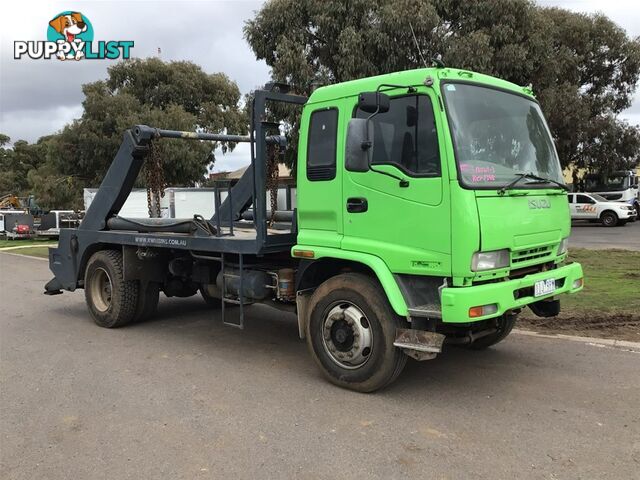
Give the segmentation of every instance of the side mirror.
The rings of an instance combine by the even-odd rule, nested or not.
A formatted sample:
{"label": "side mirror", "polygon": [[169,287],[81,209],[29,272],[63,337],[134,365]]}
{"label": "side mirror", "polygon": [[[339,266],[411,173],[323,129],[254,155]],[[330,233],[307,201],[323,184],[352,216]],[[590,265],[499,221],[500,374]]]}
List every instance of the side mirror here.
{"label": "side mirror", "polygon": [[390,99],[388,95],[377,91],[375,92],[363,92],[359,94],[358,103],[358,108],[363,111],[371,114],[376,113],[384,113],[388,111],[390,107]]}
{"label": "side mirror", "polygon": [[369,160],[372,150],[372,144],[368,139],[367,132],[368,120],[360,118],[352,118],[349,122],[347,132],[345,160],[345,167],[348,171],[359,172],[368,172],[370,163]]}

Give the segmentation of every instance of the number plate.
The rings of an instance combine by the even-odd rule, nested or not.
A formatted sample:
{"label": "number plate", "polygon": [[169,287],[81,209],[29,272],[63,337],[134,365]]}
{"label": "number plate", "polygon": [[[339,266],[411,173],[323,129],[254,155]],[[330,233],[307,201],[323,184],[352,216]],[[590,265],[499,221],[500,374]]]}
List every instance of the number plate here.
{"label": "number plate", "polygon": [[547,280],[543,280],[535,282],[534,287],[534,297],[537,297],[550,294],[554,292],[556,287],[555,286],[555,279],[549,279]]}

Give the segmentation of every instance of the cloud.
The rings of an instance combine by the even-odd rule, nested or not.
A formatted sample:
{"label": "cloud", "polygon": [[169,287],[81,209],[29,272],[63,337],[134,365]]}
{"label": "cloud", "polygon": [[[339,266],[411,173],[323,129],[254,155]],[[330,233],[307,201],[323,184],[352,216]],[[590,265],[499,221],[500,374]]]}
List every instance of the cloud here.
{"label": "cloud", "polygon": [[[10,115],[0,114],[0,132],[4,133],[10,136],[12,142],[19,140],[25,140],[33,142],[42,136],[55,133],[72,120],[81,116],[82,112],[82,106],[78,104],[69,106],[65,105],[52,106],[46,109],[35,109],[14,110]],[[34,132],[41,132],[36,135],[34,137]]]}
{"label": "cloud", "polygon": [[[74,1],[71,6],[91,19],[96,39],[113,40],[135,40],[133,55],[141,58],[157,55],[157,49],[161,47],[163,60],[190,60],[202,66],[206,72],[224,72],[237,83],[244,94],[265,82],[269,79],[269,69],[263,61],[257,61],[243,38],[242,29],[246,20],[252,18],[261,5],[262,1],[180,1],[176,0],[130,1],[109,0],[105,1]],[[20,20],[5,22],[0,30],[0,132],[8,134],[14,139],[22,138],[31,141],[59,130],[68,122],[81,114],[82,84],[107,77],[107,68],[114,61],[90,61],[72,62],[21,60],[13,60],[13,41],[18,40],[39,40],[45,38],[48,22],[55,14],[70,9],[70,1],[6,1],[0,1],[0,13],[3,18]],[[537,4],[593,13],[600,11],[627,30],[631,36],[640,36],[640,12],[636,1],[625,0],[605,3],[594,0],[538,0]],[[240,145],[236,151],[223,156],[219,153],[216,168],[233,169],[247,158]],[[632,107],[622,114],[636,124],[640,113],[640,99],[636,98]]]}
{"label": "cloud", "polygon": [[216,160],[211,171],[213,172],[234,171],[251,163],[250,152],[250,146],[246,143],[241,143],[236,146],[233,152],[228,152],[224,155],[221,149],[216,149],[214,153]]}
{"label": "cloud", "polygon": [[[257,61],[243,37],[242,29],[246,20],[251,18],[261,5],[260,1],[112,1],[101,2],[75,1],[72,7],[88,17],[93,26],[96,40],[132,40],[136,43],[132,51],[133,56],[143,58],[156,55],[160,47],[162,60],[189,60],[201,65],[206,73],[223,72],[238,83],[240,89],[244,94],[269,80],[269,69],[263,61]],[[81,114],[82,84],[107,78],[107,67],[115,61],[101,60],[68,62],[23,59],[18,61],[13,58],[13,42],[17,40],[45,40],[49,20],[58,13],[70,9],[69,2],[18,2],[2,1],[0,5],[1,18],[20,18],[20,22],[6,22],[0,31],[0,131],[14,139],[21,138],[32,141],[61,129],[65,123]]]}
{"label": "cloud", "polygon": [[629,124],[639,126],[640,128],[640,113],[628,113],[628,111],[621,113],[620,117],[622,120],[626,120]]}
{"label": "cloud", "polygon": [[607,2],[600,0],[535,0],[538,5],[546,7],[559,7],[573,11],[593,14],[594,13],[601,13],[605,15],[617,24],[626,30],[629,35],[633,37],[640,35],[640,11],[637,0],[619,0]]}

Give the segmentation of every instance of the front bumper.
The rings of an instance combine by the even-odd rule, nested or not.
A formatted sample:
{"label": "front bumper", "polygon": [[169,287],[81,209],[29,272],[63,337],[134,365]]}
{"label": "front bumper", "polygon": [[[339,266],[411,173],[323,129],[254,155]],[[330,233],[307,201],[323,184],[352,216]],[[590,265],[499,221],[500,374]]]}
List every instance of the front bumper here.
{"label": "front bumper", "polygon": [[[564,293],[575,293],[582,289],[582,283],[574,289],[574,281],[584,278],[581,265],[577,263],[572,263],[555,269],[525,276],[523,278],[479,285],[468,287],[446,287],[441,290],[442,321],[446,323],[469,323],[499,316],[510,310],[523,307],[529,304]],[[535,282],[555,278],[556,290],[548,296],[533,297],[533,289]],[[498,309],[493,314],[471,318],[468,314],[471,307],[496,304]]]}
{"label": "front bumper", "polygon": [[619,213],[619,218],[623,220],[629,220],[635,218],[636,214],[635,210],[624,210]]}

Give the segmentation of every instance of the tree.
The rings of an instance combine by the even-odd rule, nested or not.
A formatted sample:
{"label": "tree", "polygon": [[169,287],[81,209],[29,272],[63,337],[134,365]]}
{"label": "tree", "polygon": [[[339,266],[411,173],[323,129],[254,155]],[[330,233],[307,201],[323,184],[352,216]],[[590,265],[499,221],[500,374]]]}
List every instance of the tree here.
{"label": "tree", "polygon": [[[64,128],[51,142],[50,160],[55,171],[62,175],[72,175],[86,186],[98,186],[120,145],[124,131],[136,124],[145,124],[164,129],[213,132],[243,132],[247,130],[245,117],[239,105],[240,93],[236,84],[223,74],[207,74],[198,66],[190,62],[162,62],[159,58],[126,60],[109,68],[107,80],[90,83],[83,86],[84,100],[82,117]],[[157,151],[164,168],[165,182],[175,186],[189,186],[203,179],[208,165],[214,161],[213,151],[216,145],[209,142],[170,140],[157,141]],[[223,151],[235,148],[233,144],[223,143]],[[138,179],[138,185],[144,185],[144,175]]]}
{"label": "tree", "polygon": [[29,170],[28,178],[31,187],[30,191],[34,196],[39,207],[45,210],[56,209],[69,209],[80,210],[84,208],[82,192],[85,185],[83,180],[73,175],[67,175],[59,173],[50,162],[42,164],[38,169]]}
{"label": "tree", "polygon": [[5,148],[5,145],[9,144],[10,138],[6,135],[0,134],[0,195],[9,194],[14,194],[20,196],[28,195],[30,187],[27,176],[29,171],[39,166],[45,161],[46,149],[42,143],[32,144],[22,140],[19,140],[14,143],[12,148]]}
{"label": "tree", "polygon": [[[300,93],[309,94],[314,83],[331,83],[423,66],[411,29],[426,60],[440,53],[447,65],[494,75],[521,85],[532,85],[548,120],[563,166],[571,164],[586,165],[587,154],[599,141],[598,125],[617,123],[616,115],[629,106],[640,74],[640,40],[627,38],[626,32],[602,15],[584,15],[556,8],[541,8],[526,0],[485,0],[480,3],[456,0],[327,0],[320,2],[310,0],[270,0],[245,26],[245,36],[257,57],[266,61],[275,80],[290,83]],[[608,142],[608,151],[599,150],[599,162],[627,157],[616,153],[620,143]],[[625,131],[629,137],[638,136],[638,128],[626,126]]]}

